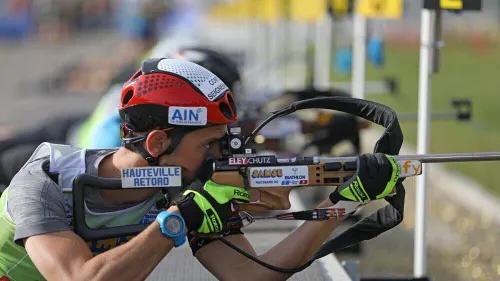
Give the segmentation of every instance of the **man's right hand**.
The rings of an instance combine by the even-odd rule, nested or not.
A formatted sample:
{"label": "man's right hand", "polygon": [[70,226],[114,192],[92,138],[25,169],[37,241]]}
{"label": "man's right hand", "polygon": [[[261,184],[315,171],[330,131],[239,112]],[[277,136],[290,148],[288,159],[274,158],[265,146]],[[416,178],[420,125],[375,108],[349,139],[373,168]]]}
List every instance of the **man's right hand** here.
{"label": "man's right hand", "polygon": [[200,233],[217,233],[221,232],[231,211],[231,200],[237,200],[245,202],[250,202],[250,194],[246,189],[224,185],[220,185],[210,180],[203,184],[199,181],[194,183],[184,192],[182,197],[177,201],[177,205],[185,221],[188,231],[194,231]]}

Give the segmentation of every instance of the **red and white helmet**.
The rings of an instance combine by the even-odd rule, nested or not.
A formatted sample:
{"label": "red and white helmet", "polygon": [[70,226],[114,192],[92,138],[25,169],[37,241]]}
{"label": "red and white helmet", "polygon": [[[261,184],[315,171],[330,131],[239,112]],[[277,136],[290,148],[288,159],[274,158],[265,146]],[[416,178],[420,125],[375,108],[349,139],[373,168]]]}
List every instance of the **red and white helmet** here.
{"label": "red and white helmet", "polygon": [[122,123],[121,127],[122,141],[125,146],[134,146],[143,157],[147,160],[149,165],[154,166],[159,165],[159,157],[152,157],[139,143],[146,139],[148,135],[134,136],[130,132],[146,132],[153,129],[163,129],[173,137],[170,145],[162,155],[172,153],[185,135],[189,132],[206,127],[233,123],[238,120],[234,98],[230,90],[219,77],[200,65],[184,60],[157,58],[145,60],[139,70],[124,84],[120,101],[119,112]]}
{"label": "red and white helmet", "polygon": [[122,123],[130,130],[137,132],[142,132],[157,128],[175,128],[180,127],[188,129],[198,129],[202,127],[224,124],[228,124],[238,121],[234,98],[230,90],[219,77],[200,65],[184,60],[160,58],[144,60],[141,68],[124,84],[119,108],[119,112]]}

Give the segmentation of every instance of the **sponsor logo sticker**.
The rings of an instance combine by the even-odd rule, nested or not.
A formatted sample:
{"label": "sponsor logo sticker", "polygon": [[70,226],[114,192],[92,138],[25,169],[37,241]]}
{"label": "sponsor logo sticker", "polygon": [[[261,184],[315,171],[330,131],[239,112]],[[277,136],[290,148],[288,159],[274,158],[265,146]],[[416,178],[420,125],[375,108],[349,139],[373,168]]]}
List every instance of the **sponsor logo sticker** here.
{"label": "sponsor logo sticker", "polygon": [[399,160],[398,163],[401,171],[400,176],[401,177],[409,177],[419,175],[422,173],[422,164],[420,161],[416,160]]}
{"label": "sponsor logo sticker", "polygon": [[250,186],[255,187],[278,186],[293,186],[306,185],[309,183],[308,172],[308,166],[282,166],[280,167],[268,167],[250,168]]}
{"label": "sponsor logo sticker", "polygon": [[229,158],[229,165],[245,165],[264,164],[271,164],[271,157],[231,157],[233,158]]}
{"label": "sponsor logo sticker", "polygon": [[207,107],[186,107],[172,106],[169,107],[168,120],[169,124],[177,125],[190,126],[202,126],[207,124]]}
{"label": "sponsor logo sticker", "polygon": [[225,85],[223,81],[218,78],[218,77],[214,75],[201,84],[199,88],[204,95],[211,101],[212,101],[216,100],[219,96],[225,93],[225,92],[230,89]]}

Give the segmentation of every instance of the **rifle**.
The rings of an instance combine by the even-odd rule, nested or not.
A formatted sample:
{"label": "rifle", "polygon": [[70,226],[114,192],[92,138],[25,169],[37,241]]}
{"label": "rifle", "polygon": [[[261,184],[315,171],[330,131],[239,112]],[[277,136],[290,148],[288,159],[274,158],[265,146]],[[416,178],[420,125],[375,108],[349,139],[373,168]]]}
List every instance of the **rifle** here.
{"label": "rifle", "polygon": [[[216,161],[215,170],[212,176],[213,181],[220,184],[252,189],[253,193],[258,195],[259,201],[247,203],[239,203],[238,211],[255,211],[286,210],[291,207],[288,197],[293,188],[308,186],[313,187],[334,187],[342,185],[353,176],[357,168],[356,157],[308,157],[278,158],[274,156],[260,156],[251,153],[240,155],[234,155],[227,160]],[[473,153],[427,154],[423,155],[403,155],[393,156],[397,161],[401,170],[400,178],[419,176],[422,172],[422,163],[466,162],[479,161],[500,161],[500,152],[479,152]],[[268,178],[269,180],[258,181],[254,178]]]}
{"label": "rifle", "polygon": [[[215,183],[250,189],[257,200],[249,203],[238,203],[238,210],[245,211],[284,210],[291,208],[288,196],[292,188],[303,186],[338,186],[350,179],[357,169],[357,163],[352,159],[338,158],[321,160],[317,157],[300,157],[280,159],[274,156],[258,156],[255,151],[249,147],[252,140],[264,126],[276,118],[285,116],[302,109],[327,109],[340,111],[354,115],[383,126],[386,130],[376,144],[375,151],[393,155],[397,155],[403,141],[403,135],[398,122],[396,113],[390,108],[384,105],[369,101],[345,97],[321,97],[295,102],[286,107],[276,111],[262,123],[247,137],[243,136],[239,128],[232,128],[225,138],[221,139],[220,146],[222,157],[216,160],[211,178]],[[421,162],[411,159],[399,161],[403,177],[421,174]],[[412,172],[408,167],[416,167]]]}
{"label": "rifle", "polygon": [[[329,187],[340,186],[350,179],[357,170],[356,157],[305,157],[281,158],[271,155],[258,155],[253,148],[248,148],[250,143],[263,127],[277,117],[283,117],[298,110],[314,108],[325,109],[332,109],[353,114],[384,126],[386,130],[377,145],[384,141],[393,143],[390,149],[386,143],[384,151],[392,150],[398,153],[403,139],[396,113],[391,109],[383,105],[368,101],[342,97],[324,97],[299,101],[275,112],[259,126],[247,137],[243,136],[239,128],[231,128],[228,134],[221,142],[222,158],[215,161],[214,170],[211,178],[215,183],[251,189],[252,198],[258,198],[254,202],[238,204],[238,211],[254,211],[285,210],[290,209],[289,194],[293,188],[305,186],[316,186]],[[415,176],[422,174],[422,163],[474,161],[491,161],[500,160],[500,153],[475,153],[471,154],[451,154],[394,156],[400,167],[400,178]]]}
{"label": "rifle", "polygon": [[[242,211],[282,210],[290,208],[288,197],[292,188],[303,186],[339,186],[351,178],[357,169],[356,157],[310,157],[278,158],[274,156],[258,156],[252,149],[247,147],[260,129],[275,118],[285,116],[301,109],[319,108],[337,110],[352,114],[385,127],[385,131],[375,145],[374,151],[394,155],[399,165],[401,178],[420,175],[423,163],[479,161],[500,161],[500,153],[441,154],[397,156],[402,145],[403,137],[396,113],[389,107],[369,101],[350,98],[329,97],[312,99],[296,102],[275,112],[252,132],[249,137],[242,137],[238,129],[231,130],[226,139],[221,142],[222,159],[216,161],[212,180],[217,183],[241,187],[256,191],[258,200],[250,203],[239,203],[236,209]],[[313,257],[303,265],[295,268],[279,268],[259,260],[240,249],[222,237],[217,237],[224,243],[236,251],[255,262],[269,269],[284,273],[293,273],[301,271],[318,259],[338,250],[346,248],[362,241],[371,239],[396,226],[403,220],[405,191],[401,179],[390,196],[384,198],[389,204],[363,219],[323,245]],[[287,213],[269,218],[284,219],[315,220],[336,219],[358,208],[361,204],[353,201],[355,208],[348,210],[344,208],[326,208]],[[346,206],[344,202],[332,201],[333,205],[351,208],[353,206]]]}
{"label": "rifle", "polygon": [[[356,157],[308,157],[278,158],[274,156],[257,156],[252,149],[243,154],[234,154],[227,159],[215,161],[215,168],[211,178],[215,183],[250,189],[254,197],[259,199],[258,201],[238,204],[238,211],[255,211],[286,210],[291,207],[288,197],[293,188],[306,186],[329,187],[340,186],[350,179],[357,170]],[[400,177],[403,178],[420,175],[422,170],[422,162],[416,157],[396,157],[401,170]],[[234,137],[230,132],[229,136]]]}

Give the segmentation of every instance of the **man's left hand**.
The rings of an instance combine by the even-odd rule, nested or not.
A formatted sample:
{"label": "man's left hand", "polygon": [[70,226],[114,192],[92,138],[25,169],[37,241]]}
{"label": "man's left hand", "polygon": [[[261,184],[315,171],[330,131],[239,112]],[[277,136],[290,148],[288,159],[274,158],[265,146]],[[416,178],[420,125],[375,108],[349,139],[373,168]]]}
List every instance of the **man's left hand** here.
{"label": "man's left hand", "polygon": [[353,177],[337,188],[334,192],[330,194],[330,199],[334,204],[340,201],[353,201],[363,203],[368,203],[369,201],[379,199],[391,194],[400,176],[400,169],[396,160],[392,156],[379,153],[374,154],[364,154],[357,157],[357,170]]}

